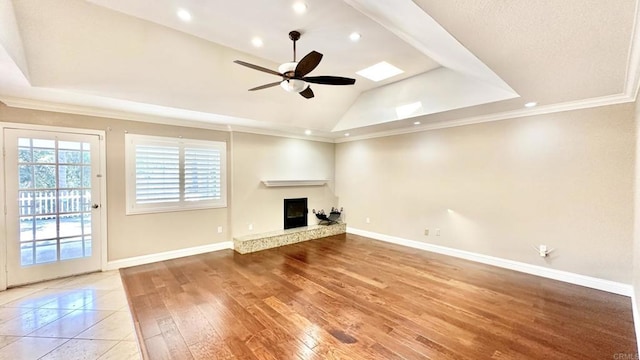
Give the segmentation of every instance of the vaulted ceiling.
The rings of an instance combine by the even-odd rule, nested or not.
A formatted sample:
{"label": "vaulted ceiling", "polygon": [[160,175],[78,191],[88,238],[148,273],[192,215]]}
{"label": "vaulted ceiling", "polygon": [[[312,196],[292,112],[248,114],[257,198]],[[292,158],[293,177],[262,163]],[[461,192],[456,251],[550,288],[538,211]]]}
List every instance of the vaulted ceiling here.
{"label": "vaulted ceiling", "polygon": [[[341,139],[348,132],[353,138],[382,133],[394,133],[634,100],[638,82],[638,36],[634,31],[639,8],[636,0],[591,1],[587,0],[496,1],[492,0],[305,0],[307,11],[300,15],[292,9],[293,0],[207,0],[0,0],[0,101],[15,106],[152,121],[160,121],[207,126],[225,126],[232,129],[300,135],[310,129],[314,138]],[[356,78],[355,86],[312,85],[316,98],[307,99],[278,87],[249,92],[249,88],[280,80],[276,76],[233,64],[233,60],[241,60],[276,70],[281,63],[292,61],[292,44],[287,35],[293,29],[303,33],[297,44],[298,59],[313,49],[325,55],[320,64],[310,75],[334,75]],[[385,60],[404,72],[378,83],[362,77],[355,72]],[[175,13],[181,8],[191,13],[191,21],[182,21]],[[250,41],[258,36],[264,45],[255,48]],[[359,42],[348,39],[352,31],[361,34]],[[529,109],[522,107],[529,102],[537,102],[539,106]]]}

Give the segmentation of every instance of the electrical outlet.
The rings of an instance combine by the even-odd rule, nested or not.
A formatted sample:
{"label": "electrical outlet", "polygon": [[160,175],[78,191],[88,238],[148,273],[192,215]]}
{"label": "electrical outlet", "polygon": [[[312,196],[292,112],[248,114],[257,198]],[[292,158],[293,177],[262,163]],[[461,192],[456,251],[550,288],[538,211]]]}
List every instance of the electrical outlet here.
{"label": "electrical outlet", "polygon": [[546,257],[548,254],[548,249],[546,245],[540,245],[539,248],[539,255],[542,257]]}
{"label": "electrical outlet", "polygon": [[367,216],[365,220],[368,225],[370,222],[370,218],[368,217]]}
{"label": "electrical outlet", "polygon": [[440,234],[440,229],[438,228],[436,229],[435,230],[435,234],[436,236],[440,236],[441,232]]}
{"label": "electrical outlet", "polygon": [[424,231],[424,235],[427,236],[429,236],[429,230],[427,227]]}
{"label": "electrical outlet", "polygon": [[224,232],[223,231],[223,227],[222,226],[218,226],[217,228],[217,232],[220,233]]}

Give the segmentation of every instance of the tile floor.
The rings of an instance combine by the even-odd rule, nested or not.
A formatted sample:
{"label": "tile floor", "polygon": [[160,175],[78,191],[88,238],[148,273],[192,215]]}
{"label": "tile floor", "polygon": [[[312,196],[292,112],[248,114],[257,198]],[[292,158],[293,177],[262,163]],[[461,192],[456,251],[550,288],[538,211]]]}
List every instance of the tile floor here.
{"label": "tile floor", "polygon": [[60,359],[68,360],[83,359],[110,359],[125,360],[141,358],[135,336],[134,329],[121,280],[118,271],[110,271],[61,279],[15,288],[0,292],[0,360],[9,359],[13,360]]}

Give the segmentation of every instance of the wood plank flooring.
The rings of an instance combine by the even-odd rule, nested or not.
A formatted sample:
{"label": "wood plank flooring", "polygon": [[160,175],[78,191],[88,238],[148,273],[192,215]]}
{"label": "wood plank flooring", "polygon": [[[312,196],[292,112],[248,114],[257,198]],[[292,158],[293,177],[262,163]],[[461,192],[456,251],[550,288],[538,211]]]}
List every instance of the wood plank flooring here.
{"label": "wood plank flooring", "polygon": [[509,359],[612,359],[616,356],[635,356],[637,350],[629,298],[493,267],[376,241],[349,234],[344,234],[250,254],[241,255],[228,250],[124,269],[121,273],[144,356],[149,359]]}

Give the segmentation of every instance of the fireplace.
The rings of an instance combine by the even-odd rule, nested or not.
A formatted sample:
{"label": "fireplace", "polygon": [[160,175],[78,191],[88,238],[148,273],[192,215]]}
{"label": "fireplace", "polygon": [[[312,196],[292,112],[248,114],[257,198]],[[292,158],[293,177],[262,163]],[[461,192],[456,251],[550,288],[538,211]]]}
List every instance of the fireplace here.
{"label": "fireplace", "polygon": [[293,228],[306,226],[308,225],[307,220],[308,209],[307,206],[307,198],[296,198],[294,199],[284,199],[284,229],[288,229]]}

